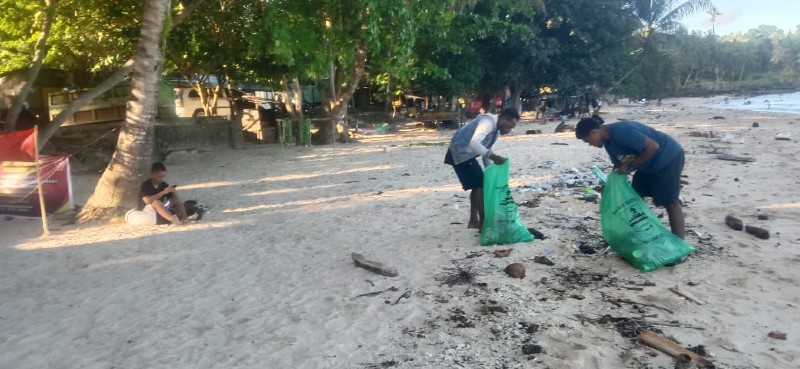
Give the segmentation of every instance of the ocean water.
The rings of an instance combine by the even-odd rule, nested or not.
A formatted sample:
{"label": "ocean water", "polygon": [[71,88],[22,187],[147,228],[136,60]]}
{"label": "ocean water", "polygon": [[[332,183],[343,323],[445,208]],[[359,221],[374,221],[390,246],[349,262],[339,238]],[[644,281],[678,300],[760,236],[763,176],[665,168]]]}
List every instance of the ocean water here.
{"label": "ocean water", "polygon": [[727,103],[721,100],[710,104],[706,104],[705,106],[723,109],[745,110],[750,111],[787,113],[800,115],[800,92],[793,93],[773,94],[766,95],[752,96],[745,99],[744,97],[729,98]]}

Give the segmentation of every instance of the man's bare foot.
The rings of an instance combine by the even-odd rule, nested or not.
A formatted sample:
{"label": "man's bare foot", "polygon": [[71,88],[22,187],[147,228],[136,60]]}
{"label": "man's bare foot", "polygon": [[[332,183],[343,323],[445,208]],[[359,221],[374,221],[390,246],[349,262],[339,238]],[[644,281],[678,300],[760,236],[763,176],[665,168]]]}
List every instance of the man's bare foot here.
{"label": "man's bare foot", "polygon": [[470,221],[468,224],[468,228],[479,229],[481,228],[481,226],[480,222],[474,221]]}
{"label": "man's bare foot", "polygon": [[182,222],[181,221],[177,215],[172,215],[171,219],[170,220],[173,226],[174,225],[181,225]]}

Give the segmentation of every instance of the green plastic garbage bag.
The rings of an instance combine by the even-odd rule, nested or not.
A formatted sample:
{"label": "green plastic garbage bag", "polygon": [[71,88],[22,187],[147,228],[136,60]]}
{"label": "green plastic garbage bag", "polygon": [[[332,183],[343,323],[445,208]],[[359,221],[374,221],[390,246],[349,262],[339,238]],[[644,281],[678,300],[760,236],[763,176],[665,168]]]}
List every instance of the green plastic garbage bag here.
{"label": "green plastic garbage bag", "polygon": [[692,247],[663,226],[661,222],[648,206],[629,184],[626,175],[612,173],[607,176],[601,202],[601,226],[604,238],[609,245],[626,260],[643,272],[649,272],[671,263],[677,262],[686,255],[694,251]]}
{"label": "green plastic garbage bag", "polygon": [[500,244],[507,244],[533,241],[534,237],[520,220],[518,210],[508,186],[509,172],[509,160],[507,159],[504,164],[492,164],[485,169],[483,195],[485,217],[481,233],[480,245],[485,246]]}

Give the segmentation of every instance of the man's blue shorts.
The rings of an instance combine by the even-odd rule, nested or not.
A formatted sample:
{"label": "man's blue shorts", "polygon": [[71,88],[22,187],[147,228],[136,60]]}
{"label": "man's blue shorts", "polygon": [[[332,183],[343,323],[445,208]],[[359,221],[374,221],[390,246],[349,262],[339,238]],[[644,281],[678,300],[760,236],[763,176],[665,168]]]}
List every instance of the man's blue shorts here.
{"label": "man's blue shorts", "polygon": [[642,197],[652,197],[654,204],[659,207],[666,206],[678,203],[681,185],[681,174],[684,167],[685,158],[682,150],[670,163],[656,172],[652,173],[643,173],[638,171],[633,175],[632,185],[633,189]]}
{"label": "man's blue shorts", "polygon": [[455,165],[449,149],[445,158],[445,163],[453,166],[454,170],[460,181],[464,190],[471,190],[483,187],[483,182],[484,174],[482,169],[476,158],[473,158],[465,162]]}

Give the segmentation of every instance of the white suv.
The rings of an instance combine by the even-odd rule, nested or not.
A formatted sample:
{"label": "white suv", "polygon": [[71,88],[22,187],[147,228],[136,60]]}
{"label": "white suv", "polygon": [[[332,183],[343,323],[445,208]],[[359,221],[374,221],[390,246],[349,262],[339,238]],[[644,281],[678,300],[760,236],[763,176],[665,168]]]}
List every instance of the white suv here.
{"label": "white suv", "polygon": [[[181,117],[194,117],[205,116],[203,104],[197,91],[191,87],[178,87],[173,89],[174,92],[176,116]],[[217,116],[228,118],[232,115],[230,99],[237,96],[230,96],[227,89],[221,89],[220,94],[217,99],[214,109]],[[213,91],[208,87],[208,96],[213,96]]]}

